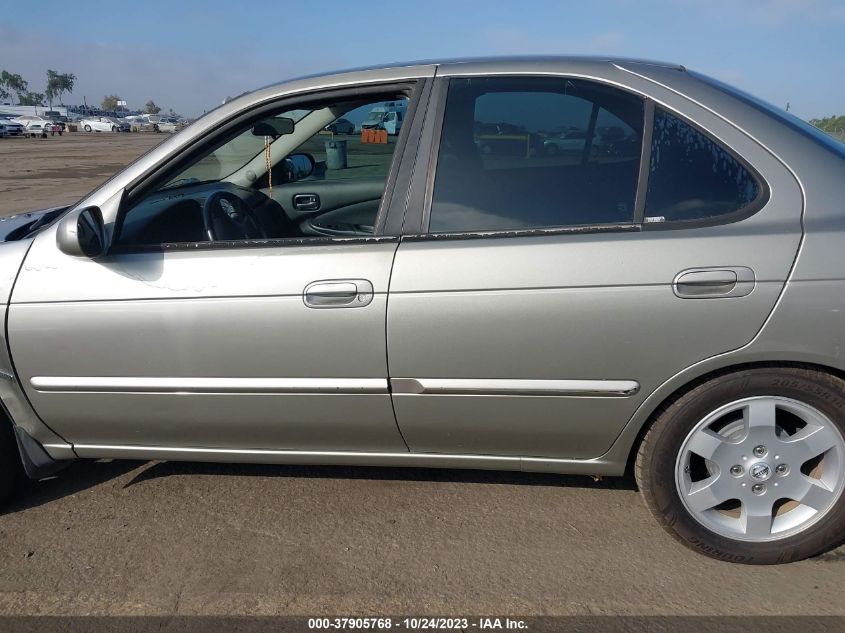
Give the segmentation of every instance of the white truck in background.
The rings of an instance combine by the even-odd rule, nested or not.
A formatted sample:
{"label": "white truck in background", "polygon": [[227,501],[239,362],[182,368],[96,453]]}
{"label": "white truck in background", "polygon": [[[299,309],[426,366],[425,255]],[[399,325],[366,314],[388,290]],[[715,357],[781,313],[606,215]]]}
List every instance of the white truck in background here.
{"label": "white truck in background", "polygon": [[366,119],[361,123],[361,129],[385,129],[390,136],[398,134],[400,130],[407,111],[407,100],[398,100],[396,101],[386,102],[373,108]]}

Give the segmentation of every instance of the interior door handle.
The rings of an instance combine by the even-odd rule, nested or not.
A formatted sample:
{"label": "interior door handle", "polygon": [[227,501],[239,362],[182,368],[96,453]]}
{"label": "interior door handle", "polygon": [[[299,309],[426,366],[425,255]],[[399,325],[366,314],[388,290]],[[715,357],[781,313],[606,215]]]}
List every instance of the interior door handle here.
{"label": "interior door handle", "polygon": [[317,194],[310,193],[306,194],[298,194],[294,195],[292,200],[294,208],[298,210],[303,210],[310,211],[319,210],[321,204],[319,196]]}
{"label": "interior door handle", "polygon": [[712,298],[739,297],[747,295],[753,290],[756,283],[754,272],[750,268],[744,267],[688,269],[681,272],[673,280],[673,291],[679,298]]}
{"label": "interior door handle", "polygon": [[372,283],[367,280],[359,279],[353,280],[326,280],[316,281],[305,287],[303,294],[303,300],[306,306],[313,308],[365,307],[372,302],[374,293]]}

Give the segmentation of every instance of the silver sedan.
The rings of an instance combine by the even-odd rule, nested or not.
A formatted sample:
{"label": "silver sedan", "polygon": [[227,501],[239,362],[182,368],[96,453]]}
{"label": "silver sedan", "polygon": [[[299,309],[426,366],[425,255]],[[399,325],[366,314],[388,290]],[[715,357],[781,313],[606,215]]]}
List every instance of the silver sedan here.
{"label": "silver sedan", "polygon": [[[656,519],[683,544],[724,561],[766,564],[798,560],[837,545],[845,531],[845,213],[844,147],[790,115],[682,66],[627,60],[547,58],[468,60],[386,67],[294,80],[240,96],[171,137],[72,207],[0,220],[0,290],[6,339],[0,349],[2,497],[18,492],[24,479],[44,477],[79,457],[480,468],[619,476],[631,471]],[[342,118],[357,125],[377,107],[406,112],[398,137],[373,132],[341,141],[324,131]],[[573,152],[544,151],[562,129],[584,132]],[[495,152],[479,151],[484,130],[497,129]]]}

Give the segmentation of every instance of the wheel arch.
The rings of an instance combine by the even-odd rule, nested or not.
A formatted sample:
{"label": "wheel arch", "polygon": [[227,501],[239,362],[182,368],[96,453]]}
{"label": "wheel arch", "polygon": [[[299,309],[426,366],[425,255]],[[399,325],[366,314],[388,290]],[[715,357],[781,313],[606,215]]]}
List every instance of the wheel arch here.
{"label": "wheel arch", "polygon": [[766,356],[754,359],[734,359],[733,362],[717,363],[708,362],[693,366],[669,379],[652,392],[641,404],[632,416],[603,459],[620,465],[626,474],[633,473],[633,465],[642,440],[657,418],[664,410],[679,398],[699,385],[719,377],[750,369],[763,368],[800,368],[820,371],[845,380],[845,367],[836,366],[817,358],[809,358],[803,355],[799,357],[780,356],[770,358]]}
{"label": "wheel arch", "polygon": [[5,405],[0,401],[0,423],[3,427],[2,435],[6,436],[10,431],[14,437],[23,470],[30,479],[37,480],[52,475],[66,466],[68,462],[61,462],[53,459],[39,442],[30,436],[24,428],[15,424]]}

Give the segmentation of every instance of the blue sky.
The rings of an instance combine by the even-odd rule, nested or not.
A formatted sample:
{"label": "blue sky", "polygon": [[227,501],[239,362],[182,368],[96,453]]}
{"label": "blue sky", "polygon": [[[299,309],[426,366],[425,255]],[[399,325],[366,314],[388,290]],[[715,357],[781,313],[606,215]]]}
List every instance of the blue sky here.
{"label": "blue sky", "polygon": [[104,94],[117,94],[137,107],[149,99],[187,115],[196,115],[219,104],[227,96],[301,74],[387,62],[444,57],[545,53],[607,54],[674,61],[723,79],[782,107],[789,101],[792,111],[805,118],[845,113],[845,0],[510,0],[418,0],[414,2],[291,2],[264,0],[237,3],[208,0],[73,3],[40,0],[36,3],[11,3],[0,12],[0,68],[23,74],[35,91],[43,91],[46,68],[77,74],[77,86],[67,103],[99,103]]}

